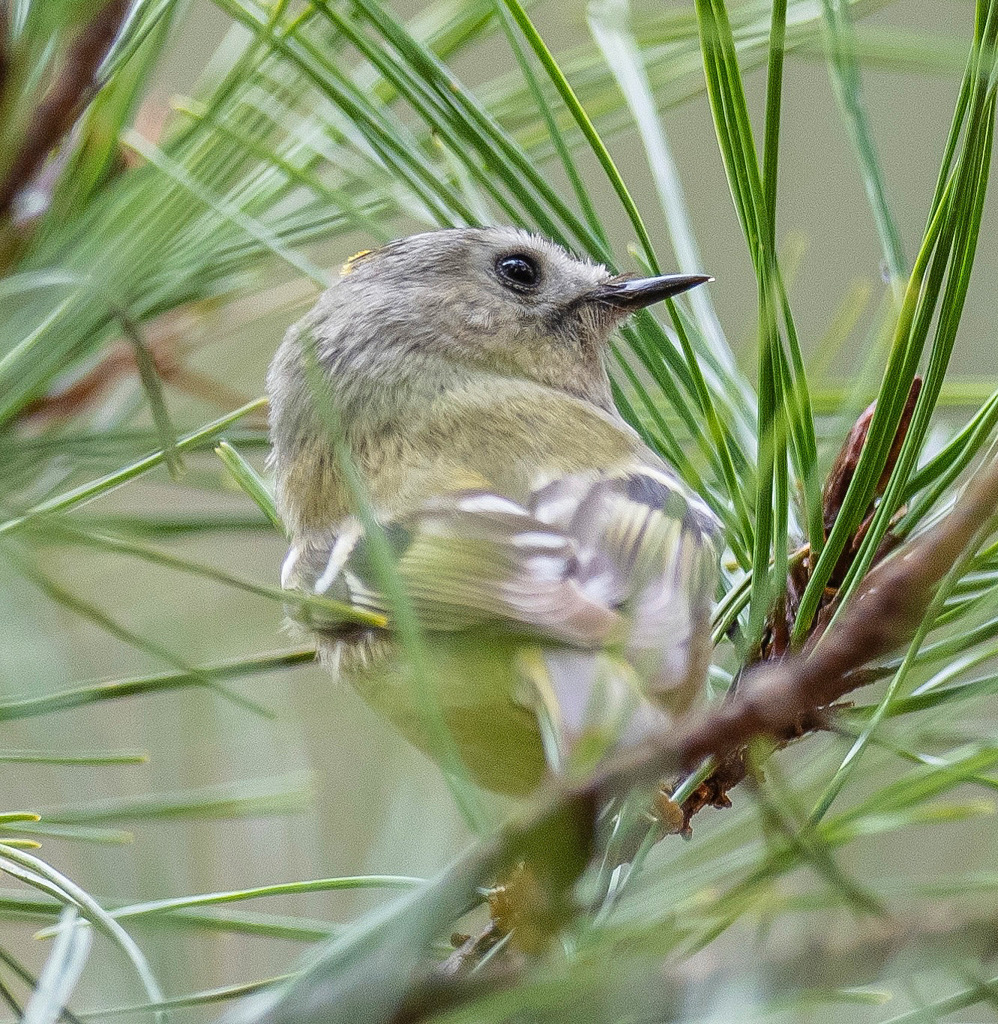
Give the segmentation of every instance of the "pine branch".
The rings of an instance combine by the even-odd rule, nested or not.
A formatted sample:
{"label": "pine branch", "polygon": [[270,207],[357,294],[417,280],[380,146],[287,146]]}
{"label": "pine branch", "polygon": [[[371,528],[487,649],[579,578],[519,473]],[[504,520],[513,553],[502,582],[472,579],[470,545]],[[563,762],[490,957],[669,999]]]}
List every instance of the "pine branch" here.
{"label": "pine branch", "polygon": [[[412,916],[440,921],[449,908],[464,907],[476,888],[523,859],[549,873],[543,881],[547,906],[565,909],[573,885],[590,852],[598,811],[608,796],[649,785],[678,770],[689,770],[707,756],[720,758],[760,737],[778,740],[801,721],[836,702],[870,679],[858,670],[909,642],[920,628],[939,584],[961,558],[974,551],[994,527],[998,508],[998,461],[976,474],[946,517],[871,570],[853,600],[842,610],[835,625],[800,654],[752,668],[729,700],[700,714],[678,730],[660,735],[616,758],[586,782],[570,788],[555,779],[525,815],[470,852],[438,882],[417,895],[406,909]],[[342,947],[315,963],[302,977],[259,1009],[246,1006],[229,1019],[245,1024],[302,1024],[342,1018],[342,1008],[368,999],[373,979],[364,971],[341,971],[337,959],[345,953]],[[470,983],[457,976],[429,972],[421,950],[396,950],[392,979],[379,979],[393,990],[388,1002],[396,1009],[380,1019],[410,1022],[460,1004],[496,986],[512,984],[520,973],[500,966],[493,976],[474,975]],[[351,945],[366,948],[372,936],[361,927]]]}

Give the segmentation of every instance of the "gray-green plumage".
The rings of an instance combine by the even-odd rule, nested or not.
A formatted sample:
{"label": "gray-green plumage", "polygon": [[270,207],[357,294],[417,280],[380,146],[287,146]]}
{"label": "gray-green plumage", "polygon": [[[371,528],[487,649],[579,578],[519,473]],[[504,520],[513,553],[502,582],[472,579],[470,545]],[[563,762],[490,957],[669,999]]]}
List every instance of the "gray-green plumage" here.
{"label": "gray-green plumage", "polygon": [[[528,791],[544,773],[542,730],[548,754],[570,752],[582,734],[610,749],[684,712],[702,687],[709,653],[709,612],[716,574],[715,521],[702,502],[681,485],[614,410],[604,360],[611,330],[634,308],[700,282],[693,278],[624,281],[542,239],[507,227],[436,232],[401,240],[352,260],[310,314],[289,332],[275,358],[268,381],[278,501],[293,536],[281,583],[391,616],[368,549],[304,352],[311,346],[346,444],[396,556],[401,579],[428,641],[437,698],[471,775],[485,787],[512,792]],[[429,746],[421,710],[392,631],[361,630],[340,622],[311,620],[323,659],[420,746]]]}

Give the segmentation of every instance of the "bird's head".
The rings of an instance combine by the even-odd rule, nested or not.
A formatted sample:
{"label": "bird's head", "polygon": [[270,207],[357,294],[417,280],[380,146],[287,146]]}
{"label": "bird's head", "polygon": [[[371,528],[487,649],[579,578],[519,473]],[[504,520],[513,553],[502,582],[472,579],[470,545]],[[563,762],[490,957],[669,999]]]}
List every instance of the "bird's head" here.
{"label": "bird's head", "polygon": [[645,278],[612,275],[606,267],[574,256],[548,240],[508,226],[437,231],[403,238],[350,259],[307,321],[318,347],[320,360],[341,384],[358,376],[389,386],[404,376],[436,374],[443,366],[457,374],[483,371],[533,381],[611,408],[604,356],[611,331],[631,312],[710,280],[701,274]]}

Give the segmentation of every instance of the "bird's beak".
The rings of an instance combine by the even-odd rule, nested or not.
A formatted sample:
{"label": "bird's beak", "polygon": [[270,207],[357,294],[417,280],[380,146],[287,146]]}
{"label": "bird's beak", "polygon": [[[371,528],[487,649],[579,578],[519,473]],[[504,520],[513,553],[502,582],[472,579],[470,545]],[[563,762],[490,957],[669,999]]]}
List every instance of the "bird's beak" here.
{"label": "bird's beak", "polygon": [[713,280],[711,276],[699,274],[674,274],[647,278],[629,278],[615,277],[596,288],[590,295],[591,299],[628,311],[636,310],[677,295],[690,289]]}

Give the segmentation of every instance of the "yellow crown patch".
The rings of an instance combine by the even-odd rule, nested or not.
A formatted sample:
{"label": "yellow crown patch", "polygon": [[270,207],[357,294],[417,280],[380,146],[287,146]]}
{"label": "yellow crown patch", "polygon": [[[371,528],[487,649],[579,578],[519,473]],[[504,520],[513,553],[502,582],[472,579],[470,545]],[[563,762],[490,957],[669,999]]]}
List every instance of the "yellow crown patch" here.
{"label": "yellow crown patch", "polygon": [[351,273],[356,263],[373,252],[373,250],[365,249],[356,253],[345,262],[340,269],[340,276],[346,276]]}

